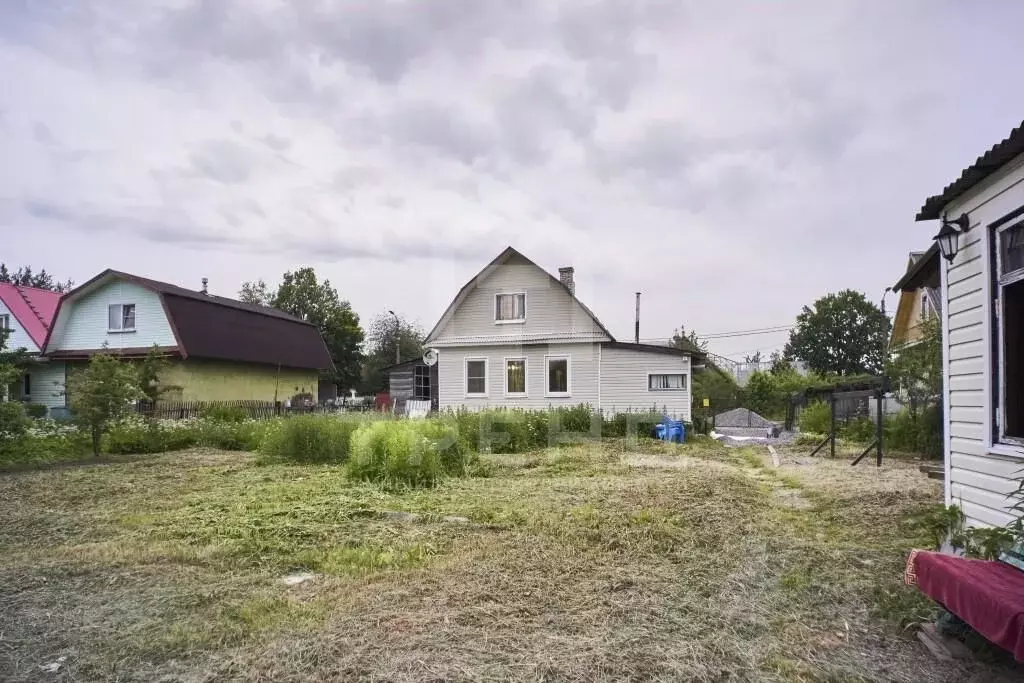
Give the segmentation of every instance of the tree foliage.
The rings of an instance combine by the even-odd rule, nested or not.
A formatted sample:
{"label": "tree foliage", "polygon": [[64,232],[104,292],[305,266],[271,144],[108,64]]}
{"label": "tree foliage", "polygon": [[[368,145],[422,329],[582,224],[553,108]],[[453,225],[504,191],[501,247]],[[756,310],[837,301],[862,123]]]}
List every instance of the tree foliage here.
{"label": "tree foliage", "polygon": [[238,295],[240,301],[247,303],[265,306],[272,306],[275,293],[269,289],[267,284],[264,280],[260,279],[254,282],[248,281],[243,283]]}
{"label": "tree foliage", "polygon": [[[354,387],[359,380],[362,359],[361,348],[364,336],[359,324],[359,317],[352,309],[348,301],[341,299],[328,280],[320,282],[312,268],[306,267],[293,272],[285,272],[281,284],[271,298],[273,307],[304,319],[318,327],[332,358],[334,368],[324,373],[327,379],[344,387]],[[254,287],[254,291],[261,292],[259,281]]]}
{"label": "tree foliage", "polygon": [[941,327],[938,317],[933,316],[920,322],[918,327],[920,336],[918,340],[899,349],[894,350],[887,364],[886,373],[895,389],[907,400],[910,413],[916,416],[919,411],[939,402],[942,392],[942,346]]}
{"label": "tree foliage", "polygon": [[812,307],[805,306],[799,315],[784,352],[787,359],[795,358],[805,361],[811,370],[823,374],[832,373],[844,376],[870,374],[877,375],[884,370],[886,350],[891,325],[884,313],[861,293],[851,290],[844,290],[835,294],[829,294],[817,300]]}
{"label": "tree foliage", "polygon": [[93,456],[99,456],[101,439],[112,423],[129,412],[132,402],[141,397],[138,382],[138,374],[133,366],[104,351],[92,356],[85,367],[69,375],[67,383],[67,393],[72,414],[81,427],[90,434]]}
{"label": "tree foliage", "polygon": [[684,325],[680,325],[680,327],[674,331],[673,335],[670,341],[670,346],[677,348],[691,350],[695,349],[704,352],[708,350],[708,342],[700,339],[694,329],[687,332]]}
{"label": "tree foliage", "polygon": [[389,313],[376,316],[369,325],[366,336],[367,346],[367,353],[363,369],[363,385],[360,390],[365,393],[373,393],[385,389],[387,381],[382,369],[394,364],[399,358],[403,361],[421,357],[423,353],[424,332],[419,326],[408,321],[403,316],[394,316]]}
{"label": "tree foliage", "polygon": [[146,356],[137,368],[137,384],[142,399],[155,403],[171,392],[180,388],[169,384],[160,378],[170,369],[171,363],[155,343]]}
{"label": "tree foliage", "polygon": [[0,263],[0,283],[7,283],[21,286],[38,288],[60,293],[66,292],[73,288],[74,284],[72,280],[61,281],[57,280],[44,269],[34,272],[31,266],[22,266],[12,273],[5,263]]}

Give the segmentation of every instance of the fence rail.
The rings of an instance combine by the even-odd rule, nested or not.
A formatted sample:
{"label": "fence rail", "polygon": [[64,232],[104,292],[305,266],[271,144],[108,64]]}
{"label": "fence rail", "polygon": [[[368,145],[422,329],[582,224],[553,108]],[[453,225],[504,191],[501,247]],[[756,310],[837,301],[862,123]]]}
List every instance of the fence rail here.
{"label": "fence rail", "polygon": [[156,402],[140,401],[136,403],[134,409],[137,414],[152,418],[177,420],[202,417],[218,410],[233,409],[243,412],[248,418],[259,420],[298,414],[319,414],[345,412],[353,412],[352,410],[330,405],[287,405],[283,402],[252,400],[235,400],[231,401],[160,401]]}

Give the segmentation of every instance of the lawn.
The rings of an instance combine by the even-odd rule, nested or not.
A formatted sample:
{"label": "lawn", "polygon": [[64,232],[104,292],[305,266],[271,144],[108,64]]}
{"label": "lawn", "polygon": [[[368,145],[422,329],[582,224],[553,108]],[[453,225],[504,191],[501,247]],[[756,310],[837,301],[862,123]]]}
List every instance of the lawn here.
{"label": "lawn", "polygon": [[[917,472],[915,464],[890,461],[882,468],[791,457],[774,469],[762,449],[728,449],[706,442],[685,446],[607,441],[522,455],[485,456],[477,477],[445,480],[435,489],[400,492],[350,482],[338,466],[257,465],[250,454],[195,450],[115,462],[0,475],[0,680],[236,681],[608,681],[631,680],[760,681],[980,681],[1005,672],[985,664],[953,665],[936,662],[913,637],[913,623],[931,616],[932,605],[901,583],[905,553],[929,542],[914,515],[941,500],[940,485]],[[310,574],[291,586],[283,578]]]}

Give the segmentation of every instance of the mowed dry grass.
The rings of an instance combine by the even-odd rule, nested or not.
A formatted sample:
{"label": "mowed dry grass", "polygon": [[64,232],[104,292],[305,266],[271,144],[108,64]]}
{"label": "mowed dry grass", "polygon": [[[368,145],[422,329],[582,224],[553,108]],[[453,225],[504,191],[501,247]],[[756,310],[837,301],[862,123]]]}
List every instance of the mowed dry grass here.
{"label": "mowed dry grass", "polygon": [[[842,470],[827,461],[772,469],[759,450],[730,450],[706,443],[684,446],[607,443],[557,448],[529,455],[485,457],[489,476],[452,480],[433,490],[397,493],[347,481],[340,467],[257,466],[247,454],[194,451],[117,463],[0,476],[0,680],[237,681],[733,681],[981,681],[1009,673],[983,664],[938,664],[902,626],[929,615],[930,604],[900,582],[905,552],[925,542],[913,515],[940,500],[940,487],[904,463]],[[297,570],[315,573],[313,580],[287,587],[281,577]],[[384,510],[417,513],[414,519],[378,514]],[[65,656],[56,674],[39,668]]]}

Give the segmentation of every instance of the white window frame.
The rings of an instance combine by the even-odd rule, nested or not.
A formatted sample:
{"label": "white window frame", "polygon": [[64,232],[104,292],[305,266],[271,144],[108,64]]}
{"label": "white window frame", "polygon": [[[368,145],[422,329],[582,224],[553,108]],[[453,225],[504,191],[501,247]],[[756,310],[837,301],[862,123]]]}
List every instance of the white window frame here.
{"label": "white window frame", "polygon": [[[528,359],[524,356],[512,356],[503,358],[504,378],[504,393],[506,397],[523,398],[528,397]],[[508,363],[511,361],[521,361],[523,365],[523,380],[524,392],[510,392],[508,380]]]}
{"label": "white window frame", "polygon": [[[137,331],[137,322],[138,308],[135,302],[123,302],[121,303],[114,303],[108,304],[108,311],[107,322],[108,324],[107,333],[133,333]],[[124,327],[124,306],[129,306],[133,307],[133,326],[130,328]],[[110,328],[110,312],[113,307],[118,307],[118,319],[122,327],[114,328]]]}
{"label": "white window frame", "polygon": [[[495,324],[501,325],[508,324],[524,324],[526,321],[528,306],[526,291],[510,291],[508,292],[499,292],[494,294],[493,306],[492,310]],[[498,318],[498,306],[499,298],[503,296],[523,296],[523,318],[504,320]]]}
{"label": "white window frame", "polygon": [[[647,377],[647,388],[649,392],[685,392],[689,390],[689,380],[687,372],[678,372],[673,371],[669,372],[648,372]],[[670,375],[679,375],[683,377],[682,386],[681,388],[651,388],[651,378],[654,376],[668,376]]]}
{"label": "white window frame", "polygon": [[0,314],[0,330],[13,330],[10,322],[11,316],[8,314]]}
{"label": "white window frame", "polygon": [[[553,354],[551,355],[545,355],[544,372],[544,379],[545,397],[556,398],[572,397],[572,366],[571,355],[567,354]],[[550,362],[554,360],[566,360],[566,392],[552,392],[550,389]]]}
{"label": "white window frame", "polygon": [[1024,221],[1014,220],[996,229],[993,234],[993,261],[996,269],[994,283],[995,290],[993,304],[996,308],[998,323],[996,332],[998,349],[996,357],[998,364],[997,374],[998,378],[998,416],[992,415],[993,419],[997,419],[997,438],[994,446],[1003,446],[1018,447],[1024,445],[1024,437],[1006,435],[1007,394],[1005,364],[1004,360],[1007,355],[1004,331],[1005,305],[1002,294],[1004,287],[1024,281],[1024,268],[1018,269],[1004,276],[1002,254],[1002,234],[1020,226]]}
{"label": "white window frame", "polygon": [[[463,388],[465,397],[470,398],[486,398],[489,394],[489,361],[488,357],[474,356],[464,358],[463,368],[464,372],[463,381]],[[468,385],[468,366],[470,362],[484,362],[484,391],[481,393],[470,393]]]}

